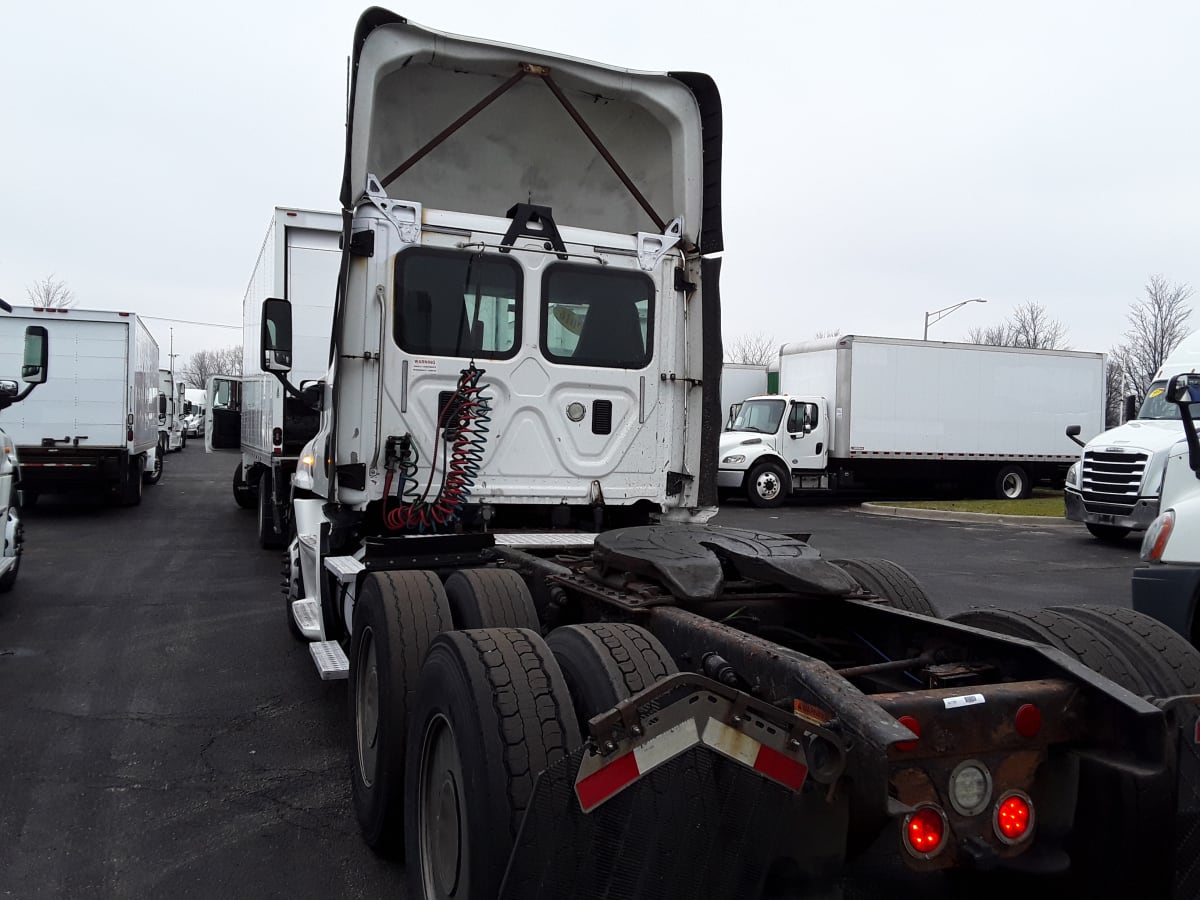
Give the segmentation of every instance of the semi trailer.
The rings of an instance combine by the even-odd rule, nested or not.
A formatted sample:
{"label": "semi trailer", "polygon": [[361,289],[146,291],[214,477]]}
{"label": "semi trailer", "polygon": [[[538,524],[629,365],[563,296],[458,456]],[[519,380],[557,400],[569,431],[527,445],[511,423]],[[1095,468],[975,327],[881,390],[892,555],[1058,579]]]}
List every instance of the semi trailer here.
{"label": "semi trailer", "polygon": [[780,353],[779,395],[748,398],[721,439],[719,485],[725,493],[745,495],[756,507],[780,506],[791,494],[831,493],[846,489],[949,485],[1001,499],[1027,498],[1037,481],[1062,481],[1078,454],[1064,430],[1071,424],[1092,434],[1102,426],[1104,402],[1104,354],[975,345],[853,335],[843,336],[782,346]]}
{"label": "semi trailer", "polygon": [[10,332],[0,343],[0,363],[11,372],[21,364],[12,348],[20,331],[32,324],[47,329],[53,351],[49,361],[57,376],[10,414],[4,425],[20,456],[24,504],[32,506],[41,494],[105,491],[115,503],[129,507],[141,502],[143,484],[155,484],[162,478],[164,453],[160,452],[159,347],[143,321],[132,312],[16,307],[11,315],[0,317],[0,329]]}
{"label": "semi trailer", "polygon": [[282,296],[263,301],[255,363],[321,416],[291,479],[293,535],[282,560],[285,620],[323,679],[348,679],[351,803],[365,841],[379,852],[403,852],[411,898],[716,898],[837,896],[844,873],[871,848],[929,879],[950,871],[970,892],[1008,870],[1081,895],[1126,889],[1163,897],[1185,881],[1195,810],[1181,799],[1180,735],[1194,737],[1195,709],[1175,697],[1200,689],[1200,659],[1191,648],[1171,670],[1144,654],[1138,630],[1101,611],[972,612],[943,621],[916,580],[886,559],[826,560],[802,538],[713,526],[720,422],[721,106],[716,84],[704,74],[638,72],[429,30],[378,8],[360,18],[352,50],[340,258],[326,372],[311,391],[293,382],[293,306]]}

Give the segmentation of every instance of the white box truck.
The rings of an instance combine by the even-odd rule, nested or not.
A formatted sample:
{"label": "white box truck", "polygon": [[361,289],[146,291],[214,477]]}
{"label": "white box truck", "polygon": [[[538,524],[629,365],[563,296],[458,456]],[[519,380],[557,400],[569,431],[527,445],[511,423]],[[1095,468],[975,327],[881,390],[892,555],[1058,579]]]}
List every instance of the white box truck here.
{"label": "white box truck", "polygon": [[1104,401],[1104,354],[1026,349],[850,335],[782,346],[780,354],[780,395],[752,398],[744,402],[732,427],[721,437],[718,485],[725,493],[742,492],[756,506],[778,506],[793,492],[829,492],[847,488],[949,483],[1011,499],[1028,496],[1036,480],[1063,478],[1077,455],[1064,431],[1072,424],[1093,432],[1102,426]]}
{"label": "white box truck", "polygon": [[1094,436],[1083,445],[1082,453],[1069,471],[1064,490],[1066,518],[1084,523],[1093,536],[1105,541],[1120,541],[1130,533],[1144,531],[1159,513],[1164,470],[1172,450],[1185,436],[1178,405],[1167,401],[1167,386],[1173,377],[1200,371],[1200,331],[1186,339],[1165,359],[1146,390],[1145,399],[1135,415],[1132,405],[1126,409],[1126,421],[1112,429],[1081,432]]}
{"label": "white box truck", "polygon": [[120,506],[140,504],[143,483],[154,484],[163,476],[163,454],[159,452],[159,347],[145,325],[133,312],[18,307],[0,320],[0,362],[2,373],[20,370],[20,334],[31,324],[45,327],[50,338],[50,366],[56,376],[24,402],[9,411],[4,424],[17,449],[21,462],[22,487],[25,505],[32,505],[42,493],[71,493],[84,490],[105,490]]}
{"label": "white box truck", "polygon": [[[259,541],[264,548],[282,548],[288,534],[291,481],[302,448],[317,432],[320,420],[318,405],[319,386],[309,391],[311,397],[301,396],[305,388],[325,377],[329,364],[331,323],[340,261],[341,215],[336,213],[276,207],[244,298],[244,378],[217,378],[217,396],[209,398],[211,449],[239,449],[240,459],[233,474],[235,502],[244,507],[257,505]],[[295,395],[286,390],[280,380],[262,370],[259,354],[262,302],[269,297],[289,300],[293,313],[292,374],[300,389]]]}

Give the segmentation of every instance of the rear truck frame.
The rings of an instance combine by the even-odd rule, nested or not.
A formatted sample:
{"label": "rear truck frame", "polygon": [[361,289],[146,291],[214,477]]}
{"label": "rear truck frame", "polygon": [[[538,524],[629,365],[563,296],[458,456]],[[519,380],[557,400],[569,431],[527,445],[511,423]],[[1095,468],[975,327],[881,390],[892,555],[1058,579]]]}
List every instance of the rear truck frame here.
{"label": "rear truck frame", "polygon": [[[634,72],[430,31],[377,8],[361,17],[354,41],[343,204],[342,254],[326,377],[306,396],[322,417],[290,483],[294,535],[283,557],[284,612],[293,636],[307,643],[321,678],[349,680],[352,804],[365,841],[380,853],[404,849],[410,898],[660,898],[833,897],[861,859],[881,853],[895,866],[933,878],[951,871],[977,890],[1002,871],[1097,895],[1116,888],[1161,897],[1188,883],[1196,797],[1181,735],[1196,736],[1187,696],[1200,690],[1200,658],[1190,647],[1164,668],[1139,617],[1117,618],[1103,610],[978,611],[944,622],[913,577],[886,559],[826,560],[801,537],[704,525],[715,507],[720,368],[720,95],[706,75]],[[291,396],[292,312],[285,297],[263,301],[257,359]]]}

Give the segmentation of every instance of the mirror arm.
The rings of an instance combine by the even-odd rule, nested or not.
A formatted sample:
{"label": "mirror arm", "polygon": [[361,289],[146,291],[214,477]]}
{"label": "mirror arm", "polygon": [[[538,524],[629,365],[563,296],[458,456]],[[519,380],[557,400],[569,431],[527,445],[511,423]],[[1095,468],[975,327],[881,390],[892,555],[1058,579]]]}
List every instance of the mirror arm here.
{"label": "mirror arm", "polygon": [[8,406],[24,400],[38,385],[37,383],[31,383],[22,391],[13,397],[4,408]]}
{"label": "mirror arm", "polygon": [[1086,443],[1082,440],[1076,435],[1072,434],[1068,434],[1067,437],[1081,447],[1086,447]]}

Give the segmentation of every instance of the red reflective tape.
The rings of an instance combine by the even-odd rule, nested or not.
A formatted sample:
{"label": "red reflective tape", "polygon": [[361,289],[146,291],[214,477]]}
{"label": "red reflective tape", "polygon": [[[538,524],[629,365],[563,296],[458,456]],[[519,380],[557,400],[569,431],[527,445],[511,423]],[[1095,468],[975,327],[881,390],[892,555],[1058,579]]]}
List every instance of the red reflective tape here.
{"label": "red reflective tape", "polygon": [[586,811],[601,803],[637,779],[640,773],[635,754],[631,752],[624,755],[583,779],[576,784],[576,792],[582,807]]}
{"label": "red reflective tape", "polygon": [[764,744],[760,746],[753,768],[760,773],[793,789],[799,789],[804,783],[807,773],[807,767]]}
{"label": "red reflective tape", "polygon": [[1197,719],[1195,730],[1195,743],[1200,745],[1200,719]]}

